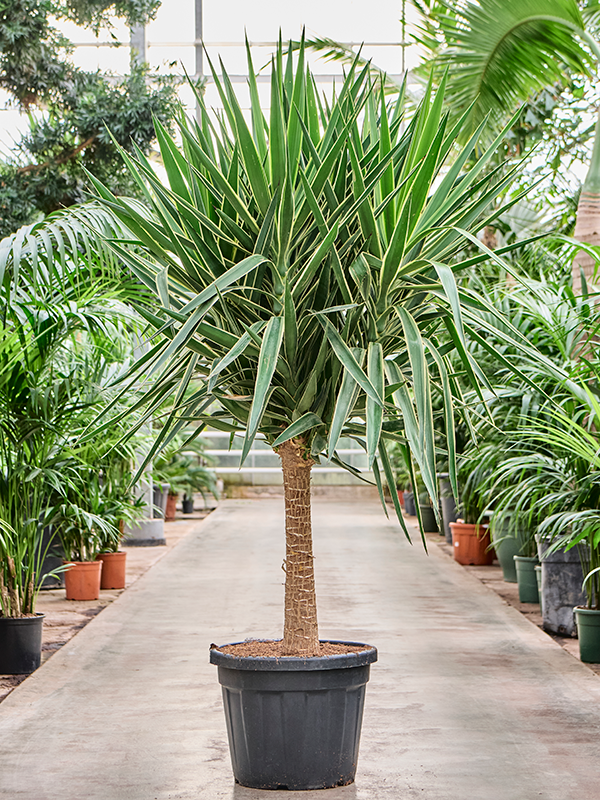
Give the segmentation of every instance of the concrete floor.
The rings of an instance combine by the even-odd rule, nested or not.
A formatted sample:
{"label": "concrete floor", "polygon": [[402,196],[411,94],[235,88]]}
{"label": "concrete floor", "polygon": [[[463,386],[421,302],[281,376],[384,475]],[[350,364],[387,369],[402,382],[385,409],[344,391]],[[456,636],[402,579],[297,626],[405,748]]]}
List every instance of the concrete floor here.
{"label": "concrete floor", "polygon": [[283,503],[281,499],[227,501],[0,704],[0,797],[12,800],[257,800],[298,797],[326,800],[598,800],[600,796],[600,679],[434,545],[427,557],[417,541],[410,547],[397,525],[386,520],[376,502],[334,502],[317,498],[314,503],[316,568],[322,638],[344,638],[376,644],[380,661],[371,668],[357,780],[354,786],[318,792],[264,792],[237,787],[232,779],[216,669],[208,664],[208,645],[258,636],[280,636],[282,611]]}

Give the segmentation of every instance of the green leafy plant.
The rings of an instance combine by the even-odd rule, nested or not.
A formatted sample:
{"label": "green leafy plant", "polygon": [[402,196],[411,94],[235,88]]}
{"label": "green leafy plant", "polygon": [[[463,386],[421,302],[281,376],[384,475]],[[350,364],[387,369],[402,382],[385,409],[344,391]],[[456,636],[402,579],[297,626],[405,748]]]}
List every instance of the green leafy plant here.
{"label": "green leafy plant", "polygon": [[[75,439],[90,418],[91,410],[107,399],[106,385],[113,380],[132,351],[131,335],[138,323],[123,302],[134,295],[141,301],[144,292],[122,272],[120,264],[98,236],[92,245],[87,223],[90,219],[103,233],[122,235],[122,228],[104,211],[92,205],[72,212],[53,215],[43,223],[26,227],[0,243],[0,495],[0,518],[4,523],[1,566],[6,587],[19,595],[19,605],[11,601],[10,613],[33,613],[39,587],[44,578],[43,561],[52,540],[52,532],[62,512],[69,504],[75,504],[76,486],[81,483],[82,460],[74,455]],[[82,517],[84,526],[90,521]]]}
{"label": "green leafy plant", "polygon": [[[473,385],[483,378],[466,348],[466,337],[481,308],[475,296],[465,303],[453,272],[489,256],[461,259],[466,244],[478,246],[476,233],[486,225],[486,210],[512,179],[487,170],[494,149],[486,150],[468,171],[481,130],[461,149],[455,147],[461,124],[449,129],[443,110],[443,86],[435,96],[429,86],[414,118],[404,121],[402,94],[390,106],[367,68],[352,67],[334,100],[321,102],[301,46],[296,64],[280,45],[272,63],[270,119],[266,121],[260,107],[254,69],[249,55],[251,127],[247,122],[226,72],[212,73],[225,109],[223,119],[214,123],[200,98],[199,120],[178,119],[181,149],[160,123],[156,131],[169,184],[165,187],[142,152],[122,156],[137,180],[144,202],[117,197],[98,180],[93,181],[101,198],[145,249],[139,256],[113,241],[113,249],[160,299],[161,309],[140,312],[159,334],[131,377],[136,383],[142,373],[155,381],[143,400],[148,420],[168,395],[176,399],[149,459],[191,420],[231,432],[244,431],[242,462],[259,431],[281,458],[287,502],[286,603],[283,645],[284,653],[314,655],[318,650],[310,513],[310,470],[323,456],[352,471],[336,453],[341,435],[361,442],[383,497],[382,473],[390,486],[394,483],[387,442],[395,441],[410,454],[437,509],[432,393],[440,394],[447,422],[450,477],[454,485],[453,393],[459,390],[448,370],[447,353],[454,347]],[[397,517],[405,525],[394,492]]]}
{"label": "green leafy plant", "polygon": [[[0,518],[0,611],[2,616],[16,618],[33,615],[38,594],[43,581],[51,573],[43,573],[43,563],[51,542],[44,543],[43,535],[44,519],[29,517],[19,527],[18,532]],[[31,510],[34,514],[38,503],[32,502]]]}
{"label": "green leafy plant", "polygon": [[28,115],[29,128],[0,164],[0,236],[6,236],[22,225],[34,221],[43,215],[86,200],[85,169],[91,169],[119,191],[131,193],[135,185],[125,169],[107,129],[124,148],[131,150],[134,143],[147,153],[155,136],[151,118],[156,117],[168,126],[175,110],[177,78],[166,75],[152,74],[147,65],[132,63],[129,74],[120,79],[98,71],[87,72],[75,66],[70,58],[72,45],[52,24],[54,19],[68,19],[97,31],[101,25],[109,25],[109,17],[114,13],[131,21],[145,21],[154,14],[159,4],[159,0],[126,0],[114,3],[103,0],[0,0],[0,84],[26,112],[37,106],[38,113]]}

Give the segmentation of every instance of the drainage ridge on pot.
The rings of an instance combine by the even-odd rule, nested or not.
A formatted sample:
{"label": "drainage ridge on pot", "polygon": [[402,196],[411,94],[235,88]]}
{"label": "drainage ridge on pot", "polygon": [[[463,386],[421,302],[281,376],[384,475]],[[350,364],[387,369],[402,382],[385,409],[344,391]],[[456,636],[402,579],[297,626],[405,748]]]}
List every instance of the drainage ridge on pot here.
{"label": "drainage ridge on pot", "polygon": [[[302,790],[318,789],[350,784],[355,778],[366,687],[370,665],[378,659],[375,647],[358,652],[308,658],[296,657],[243,657],[222,653],[217,649],[210,649],[210,661],[218,666],[234,775],[239,784],[252,788]],[[360,642],[334,642],[342,644],[364,647]]]}

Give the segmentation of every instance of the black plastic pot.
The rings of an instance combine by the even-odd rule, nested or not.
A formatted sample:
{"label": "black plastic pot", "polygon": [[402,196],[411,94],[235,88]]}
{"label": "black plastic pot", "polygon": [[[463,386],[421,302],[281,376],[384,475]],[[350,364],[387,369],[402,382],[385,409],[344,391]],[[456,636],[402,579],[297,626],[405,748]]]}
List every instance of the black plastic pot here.
{"label": "black plastic pot", "polygon": [[184,498],[182,501],[182,513],[189,514],[193,513],[194,509],[194,502],[193,498],[188,499]]}
{"label": "black plastic pot", "polygon": [[435,514],[432,506],[428,504],[423,504],[419,504],[423,529],[426,532],[432,532],[437,533],[439,530],[435,516]]}
{"label": "black plastic pot", "polygon": [[453,495],[448,473],[438,473],[440,492],[440,500],[443,525],[443,532],[447,543],[452,545],[452,534],[449,523],[457,521],[457,512],[455,499]]}
{"label": "black plastic pot", "polygon": [[365,693],[371,663],[377,660],[377,650],[373,648],[365,651],[325,657],[307,658],[264,658],[236,657],[211,649],[210,662],[217,665],[222,691],[234,777],[243,786],[262,789],[310,790],[346,785],[354,781],[357,763]]}
{"label": "black plastic pot", "polygon": [[0,674],[25,674],[33,672],[40,666],[42,639],[42,630],[44,615],[40,613],[33,617],[16,618],[0,617]]}
{"label": "black plastic pot", "polygon": [[65,555],[61,544],[57,537],[52,535],[50,528],[46,527],[43,532],[43,536],[41,545],[42,551],[46,551],[46,555],[42,563],[40,573],[46,576],[41,585],[41,589],[52,589],[59,588],[65,584],[61,572],[57,575],[50,575],[48,574],[62,566]]}

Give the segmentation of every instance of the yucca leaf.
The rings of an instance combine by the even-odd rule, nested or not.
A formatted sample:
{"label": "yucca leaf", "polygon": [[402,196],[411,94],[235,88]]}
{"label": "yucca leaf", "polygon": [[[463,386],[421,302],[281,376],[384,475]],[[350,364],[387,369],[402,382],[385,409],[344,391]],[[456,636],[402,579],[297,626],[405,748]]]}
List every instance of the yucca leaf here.
{"label": "yucca leaf", "polygon": [[271,387],[271,383],[275,370],[283,337],[284,327],[283,317],[277,316],[270,319],[267,324],[263,336],[256,372],[256,378],[252,403],[247,422],[247,430],[243,445],[240,466],[243,464],[253,443],[265,409],[266,400]]}
{"label": "yucca leaf", "polygon": [[385,378],[382,347],[380,343],[370,342],[367,353],[367,374],[370,382],[377,392],[380,399],[378,404],[371,397],[367,396],[366,406],[367,452],[369,467],[372,465],[379,443],[383,419],[383,407]]}
{"label": "yucca leaf", "polygon": [[367,395],[379,405],[384,405],[377,391],[371,383],[358,364],[351,351],[327,318],[319,315],[317,318],[324,328],[328,339],[337,357],[341,363],[347,370]]}
{"label": "yucca leaf", "polygon": [[411,538],[404,519],[398,496],[398,492],[396,488],[395,479],[389,456],[384,439],[379,440],[378,451],[386,480],[390,493],[396,516],[401,526],[408,541],[411,542]]}
{"label": "yucca leaf", "polygon": [[[254,341],[250,332],[246,331],[218,363],[214,365],[209,374],[207,388],[208,392],[212,392],[219,374],[241,355],[245,352],[246,348]],[[261,331],[265,323],[261,321],[254,324],[251,328],[252,332],[258,335]]]}
{"label": "yucca leaf", "polygon": [[422,475],[423,481],[432,499],[437,503],[437,484],[435,466],[434,443],[435,442],[429,372],[425,355],[424,344],[418,327],[412,315],[406,310],[402,308],[396,308],[397,312],[403,327],[412,372],[412,376],[419,428],[419,439],[420,451],[423,455],[422,460]]}
{"label": "yucca leaf", "polygon": [[300,435],[313,428],[321,426],[323,422],[317,415],[311,412],[307,412],[302,416],[286,428],[273,442],[272,447],[275,448],[287,441]]}
{"label": "yucca leaf", "polygon": [[[360,387],[349,371],[344,369],[341,385],[336,400],[333,417],[330,427],[328,441],[328,458],[331,458],[336,449],[344,426],[350,414],[354,408]],[[362,367],[365,351],[360,348],[351,348],[351,353],[359,367]]]}

